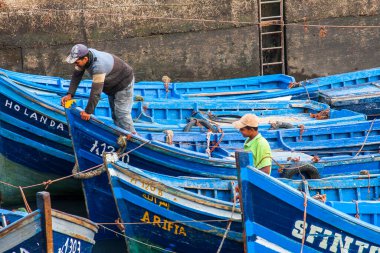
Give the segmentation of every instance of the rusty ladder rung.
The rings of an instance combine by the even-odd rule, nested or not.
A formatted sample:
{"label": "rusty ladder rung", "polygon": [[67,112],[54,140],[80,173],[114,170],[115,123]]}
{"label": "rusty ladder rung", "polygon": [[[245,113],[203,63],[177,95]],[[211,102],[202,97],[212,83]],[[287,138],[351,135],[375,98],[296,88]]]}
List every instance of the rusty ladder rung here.
{"label": "rusty ladder rung", "polygon": [[261,19],[261,21],[275,19],[280,19],[283,17],[281,16],[268,16],[266,17],[261,17],[260,21]]}
{"label": "rusty ladder rung", "polygon": [[281,49],[284,47],[281,46],[277,46],[279,47],[274,47],[262,48],[262,51],[273,50]]}
{"label": "rusty ladder rung", "polygon": [[281,3],[281,0],[274,0],[270,1],[265,1],[259,3],[261,4],[270,4],[277,3]]}
{"label": "rusty ladder rung", "polygon": [[264,32],[260,34],[263,35],[269,35],[276,34],[280,34],[283,32],[281,31],[273,31],[271,32]]}
{"label": "rusty ladder rung", "polygon": [[[283,4],[284,0],[259,0],[258,4],[259,10],[259,14],[258,19],[260,24],[259,27],[259,32],[260,42],[259,40],[260,53],[261,75],[265,73],[264,66],[269,66],[282,65],[281,67],[282,73],[285,73],[285,69],[284,46],[284,42],[283,11]],[[272,62],[264,62],[263,56],[265,51],[269,51],[271,50],[281,50],[281,59],[276,59],[280,61]],[[262,6],[269,6],[269,4],[273,4],[272,6],[278,5],[280,9],[280,13],[276,15],[276,13],[271,13],[272,16],[263,16],[262,11],[265,7]],[[282,43],[276,43],[276,44],[281,46],[271,45],[270,44],[274,44],[272,41],[268,46],[263,48],[263,43],[267,45],[268,41],[263,41],[263,37],[266,35],[278,35],[282,37],[279,37]],[[264,32],[263,28],[270,26],[278,26],[281,30],[270,31]],[[275,60],[274,58],[270,60]]]}
{"label": "rusty ladder rung", "polygon": [[274,62],[270,63],[264,63],[261,65],[266,66],[277,65],[281,65],[284,63],[282,62]]}

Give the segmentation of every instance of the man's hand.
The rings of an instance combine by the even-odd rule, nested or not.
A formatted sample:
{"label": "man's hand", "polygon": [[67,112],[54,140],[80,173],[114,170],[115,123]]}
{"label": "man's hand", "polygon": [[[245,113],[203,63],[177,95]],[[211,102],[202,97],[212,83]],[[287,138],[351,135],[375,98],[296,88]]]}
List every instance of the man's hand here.
{"label": "man's hand", "polygon": [[61,98],[61,104],[64,108],[65,107],[65,103],[70,100],[72,99],[72,95],[71,94],[67,94],[67,95]]}
{"label": "man's hand", "polygon": [[83,120],[89,121],[88,120],[90,119],[91,115],[91,114],[86,113],[85,111],[81,111],[80,113],[82,121]]}

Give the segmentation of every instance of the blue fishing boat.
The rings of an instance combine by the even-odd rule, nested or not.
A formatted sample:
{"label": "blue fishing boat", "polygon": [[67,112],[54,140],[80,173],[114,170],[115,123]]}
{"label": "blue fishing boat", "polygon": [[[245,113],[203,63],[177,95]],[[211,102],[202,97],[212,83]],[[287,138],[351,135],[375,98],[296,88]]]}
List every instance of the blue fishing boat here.
{"label": "blue fishing boat", "polygon": [[[242,95],[246,96],[249,95],[254,96],[261,93],[272,93],[280,90],[287,89],[289,84],[295,81],[293,77],[281,74],[260,76],[253,77],[230,79],[195,82],[169,83],[157,82],[140,82],[135,84],[134,91],[134,95],[138,97],[142,97],[146,100],[159,99],[177,99],[190,97],[198,100],[200,98],[210,96],[214,98],[223,98],[238,99]],[[27,74],[15,72],[3,69],[0,69],[0,73],[20,84],[32,89],[37,89],[43,91],[56,93],[61,95],[66,94],[70,81],[57,77],[44,76]],[[81,82],[76,94],[77,97],[88,97],[91,86],[91,80],[85,80]],[[282,99],[290,100],[291,96],[285,96]]]}
{"label": "blue fishing boat", "polygon": [[[193,175],[226,178],[235,178],[236,174],[233,153],[236,148],[242,148],[245,139],[238,133],[199,133],[191,136],[187,133],[175,133],[171,136],[167,133],[143,133],[134,136],[108,122],[104,122],[93,116],[88,122],[80,119],[80,108],[73,108],[66,111],[76,154],[80,152],[87,163],[78,167],[88,168],[101,163],[101,155],[105,152],[110,152],[118,150],[135,150],[129,155],[132,165],[139,167],[146,165],[153,166],[155,170],[161,173],[171,175]],[[342,125],[335,125],[322,127],[313,127],[271,131],[261,131],[262,135],[266,137],[274,151],[288,151],[281,157],[281,153],[275,153],[283,163],[290,157],[300,157],[300,163],[310,163],[321,171],[324,176],[342,173],[358,173],[357,164],[361,163],[364,169],[374,172],[379,170],[378,160],[380,156],[375,152],[380,138],[376,133],[380,126],[380,122],[364,122]],[[312,155],[293,153],[298,150],[311,153]],[[367,132],[371,129],[370,137],[366,138]],[[290,164],[295,165],[296,161]]]}
{"label": "blue fishing boat", "polygon": [[[240,219],[240,210],[236,202],[231,201],[234,197],[234,182],[227,180],[203,178],[170,177],[152,173],[146,173],[130,166],[122,167],[111,163],[107,165],[115,200],[118,206],[118,214],[115,218],[120,217],[123,223],[127,223],[124,233],[127,237],[149,245],[153,248],[167,250],[173,252],[217,252],[220,247],[222,252],[243,252]],[[233,221],[227,234],[226,230],[229,218]],[[132,241],[127,238],[127,243]],[[203,246],[207,241],[207,247]]]}
{"label": "blue fishing boat", "polygon": [[319,100],[330,105],[331,107],[339,109],[343,108],[362,113],[366,114],[371,119],[375,118],[380,116],[380,81],[371,82],[355,86],[342,88],[333,90],[322,91],[319,95]]}
{"label": "blue fishing boat", "polygon": [[[46,173],[42,173],[27,166],[25,166],[10,160],[0,153],[0,180],[3,182],[9,183],[15,186],[28,186],[43,182],[47,182],[57,177],[57,175]],[[79,180],[71,179],[57,182],[48,186],[49,191],[51,195],[55,197],[76,196],[81,193],[81,184]],[[24,202],[20,193],[20,189],[16,187],[11,187],[8,185],[0,183],[0,200],[1,206],[5,207],[14,206]],[[30,188],[23,193],[27,199],[34,199],[37,192],[44,188],[43,186],[39,187]]]}
{"label": "blue fishing boat", "polygon": [[[339,122],[351,122],[364,120],[365,116],[361,114],[345,110],[341,111],[330,110],[327,105],[311,101],[293,101],[263,102],[257,103],[246,101],[237,101],[225,102],[171,100],[156,102],[135,102],[132,109],[132,116],[135,122],[135,126],[138,131],[162,131],[166,130],[179,131],[199,131],[199,123],[206,130],[211,127],[213,131],[219,131],[222,127],[224,132],[235,131],[232,127],[230,123],[246,113],[254,112],[261,117],[262,123],[260,124],[263,129],[270,129],[270,124],[285,123],[287,127],[298,124],[309,125],[332,124]],[[63,109],[60,105],[60,96],[54,93],[47,93],[32,89],[28,91],[33,99],[52,107]],[[100,102],[95,111],[95,115],[110,120],[111,116],[108,100],[105,99]],[[19,87],[8,87],[17,85],[8,79],[2,78],[3,85],[12,90],[5,95],[9,97],[11,92],[17,92],[23,94],[28,92],[23,86]],[[78,99],[77,104],[83,108],[87,105],[87,99]]]}
{"label": "blue fishing boat", "polygon": [[98,226],[89,220],[51,209],[49,193],[45,192],[41,192],[37,194],[37,206],[38,210],[30,213],[0,209],[1,224],[0,229],[0,252],[9,253],[19,252],[26,253],[57,252],[82,252],[91,253],[94,243],[95,245],[94,237],[98,230]]}
{"label": "blue fishing boat", "polygon": [[[278,101],[274,102],[262,101],[258,102],[242,101],[232,101],[228,102],[222,101],[206,101],[170,100],[163,102],[154,101],[152,102],[138,102],[133,104],[132,113],[136,127],[138,131],[156,131],[171,130],[176,132],[183,131],[206,131],[211,130],[215,132],[236,132],[231,123],[247,113],[253,113],[259,116],[260,129],[274,129],[283,127],[288,128],[293,128],[299,125],[307,126],[362,121],[366,118],[364,115],[347,110],[338,111],[332,110],[324,104],[318,103],[314,101]],[[105,115],[109,112],[103,112],[104,109],[108,109],[107,103],[96,111],[96,115]],[[87,101],[80,100],[78,104],[82,108],[86,105]]]}
{"label": "blue fishing boat", "polygon": [[[308,99],[317,100],[321,91],[338,89],[344,87],[354,87],[361,84],[378,81],[380,78],[380,68],[375,68],[351,72],[297,82],[291,77],[283,75],[274,75],[259,77],[253,77],[237,79],[231,79],[215,81],[191,82],[178,83],[174,82],[155,82],[144,81],[136,84],[135,95],[149,101],[156,99],[176,99],[180,98],[197,100],[201,99],[215,99],[219,98],[223,99],[256,100],[287,98],[298,99]],[[35,89],[35,88],[46,91],[53,91],[60,94],[65,94],[70,81],[60,78],[26,74],[9,71],[0,69],[0,71],[15,81]],[[89,89],[91,85],[91,80],[84,80],[78,90],[77,97],[87,97],[89,93]]]}
{"label": "blue fishing boat", "polygon": [[0,153],[12,161],[42,173],[48,173],[51,175],[67,175],[74,163],[74,159],[71,142],[69,136],[65,115],[61,107],[54,103],[46,103],[43,99],[14,85],[9,79],[0,76],[0,82],[1,86],[0,95],[0,127]]}
{"label": "blue fishing boat", "polygon": [[[178,177],[167,176],[139,169],[120,161],[116,153],[106,154],[104,159],[118,212],[114,219],[120,218],[126,224],[124,233],[127,237],[149,245],[153,248],[159,248],[177,252],[193,252],[200,249],[205,252],[217,252],[219,248],[224,252],[242,252],[242,226],[240,216],[240,204],[235,200],[237,182],[232,180],[224,180],[212,178]],[[361,175],[338,177],[331,177],[315,180],[309,180],[297,181],[285,179],[280,179],[286,184],[304,191],[308,187],[307,195],[315,197],[313,191],[323,194],[327,204],[357,217],[360,208],[360,219],[376,225],[380,222],[379,202],[370,201],[380,197],[379,189],[380,185],[379,174],[375,175]],[[208,248],[202,248],[204,240],[208,241]],[[361,193],[369,190],[373,193],[369,196]],[[127,244],[133,241],[127,238]],[[369,186],[367,180],[371,181]]]}
{"label": "blue fishing boat", "polygon": [[[52,176],[69,175],[74,164],[74,159],[71,142],[63,109],[60,105],[60,96],[38,92],[29,92],[15,84],[7,78],[0,77],[1,86],[0,97],[1,140],[0,151],[7,159],[42,173],[47,173]],[[304,110],[311,112],[317,112],[326,107],[317,103],[303,103],[294,101],[275,104],[269,103],[253,106],[260,114],[274,115],[276,110],[287,112],[300,112]],[[189,113],[197,107],[216,114],[223,108],[215,104],[213,110],[210,103],[204,102],[194,104],[184,103],[183,110],[170,111],[170,114],[184,114],[176,119],[184,119],[185,113]],[[331,124],[341,120],[344,121],[363,120],[363,115],[345,112],[341,114],[330,111]],[[106,101],[101,101],[96,113],[103,120],[110,123],[110,110]],[[174,123],[167,120],[166,111],[157,107],[154,111],[147,112],[154,114],[155,118],[164,122],[173,123],[167,127],[175,130]],[[245,108],[244,111],[248,111],[246,103],[238,103],[226,109],[238,111],[240,107]],[[136,103],[135,115],[140,115],[146,105],[143,103]],[[149,130],[156,128],[154,123],[141,123],[140,127]],[[194,135],[183,136],[182,142],[191,142]],[[243,139],[239,136],[235,135],[240,143]],[[300,114],[299,119],[305,119],[305,115]],[[170,108],[174,107],[175,103],[170,102]],[[181,128],[187,124],[179,124]],[[310,119],[310,124],[316,124]]]}
{"label": "blue fishing boat", "polygon": [[[193,145],[205,141],[207,136],[200,134],[193,136],[193,142],[187,143],[182,139],[178,142],[173,138],[173,145],[164,140],[165,134],[161,135],[163,139],[156,140],[157,135],[151,134],[144,136],[133,135],[113,125],[99,120],[93,117],[87,122],[80,119],[80,108],[71,108],[66,111],[77,162],[77,171],[84,171],[97,165],[96,176],[90,175],[83,182],[83,189],[86,196],[87,209],[92,220],[100,222],[113,222],[117,216],[116,208],[112,208],[112,196],[106,175],[102,174],[104,168],[97,166],[103,164],[102,156],[106,152],[113,152],[117,151],[122,158],[133,166],[172,176],[201,176],[231,179],[236,178],[235,159],[225,148],[218,147],[210,154],[206,153],[207,145]],[[335,159],[322,160],[311,164],[320,171],[320,175],[325,176],[333,174],[352,173],[368,168],[371,173],[379,173],[379,155],[374,155],[370,154],[362,155],[355,157],[342,155]],[[313,157],[306,155],[287,152],[279,161],[285,168],[278,168],[285,171],[302,172],[308,173],[302,170],[309,164]],[[273,174],[277,176],[283,174],[274,165]],[[292,158],[301,158],[300,164]],[[90,198],[96,194],[97,199]],[[173,137],[181,138],[180,134]]]}
{"label": "blue fishing boat", "polygon": [[[303,252],[319,252],[323,251],[336,252],[363,252],[364,248],[368,252],[375,252],[380,250],[380,227],[360,220],[322,203],[296,190],[274,178],[249,166],[252,156],[246,153],[239,153],[239,184],[243,216],[244,238],[245,252]],[[371,203],[375,209],[376,218],[378,216],[378,206],[380,202],[376,201]],[[355,207],[355,202],[350,204]],[[342,211],[349,209],[344,207]]]}

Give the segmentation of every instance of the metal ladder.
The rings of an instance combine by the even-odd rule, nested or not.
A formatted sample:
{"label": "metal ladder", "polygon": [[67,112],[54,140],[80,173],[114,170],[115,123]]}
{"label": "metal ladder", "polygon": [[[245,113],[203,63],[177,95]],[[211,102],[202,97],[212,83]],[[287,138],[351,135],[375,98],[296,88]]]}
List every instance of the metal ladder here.
{"label": "metal ladder", "polygon": [[282,25],[284,21],[283,18],[283,0],[258,0],[259,26],[259,36],[260,70],[261,75],[268,73],[280,72],[284,74],[285,72],[284,41],[284,26]]}

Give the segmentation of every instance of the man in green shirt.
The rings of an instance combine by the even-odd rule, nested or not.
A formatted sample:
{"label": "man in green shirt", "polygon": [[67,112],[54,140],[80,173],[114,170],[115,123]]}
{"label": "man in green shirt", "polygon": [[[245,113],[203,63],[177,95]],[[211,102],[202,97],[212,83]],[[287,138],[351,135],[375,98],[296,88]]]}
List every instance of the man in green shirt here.
{"label": "man in green shirt", "polygon": [[235,128],[239,129],[242,135],[247,138],[244,144],[244,151],[251,151],[253,155],[254,159],[254,167],[270,175],[271,171],[271,166],[272,162],[271,155],[271,150],[268,141],[260,134],[258,130],[258,126],[259,120],[257,116],[253,114],[246,114],[237,121],[232,123]]}

